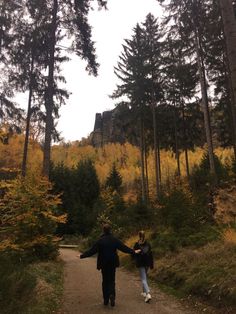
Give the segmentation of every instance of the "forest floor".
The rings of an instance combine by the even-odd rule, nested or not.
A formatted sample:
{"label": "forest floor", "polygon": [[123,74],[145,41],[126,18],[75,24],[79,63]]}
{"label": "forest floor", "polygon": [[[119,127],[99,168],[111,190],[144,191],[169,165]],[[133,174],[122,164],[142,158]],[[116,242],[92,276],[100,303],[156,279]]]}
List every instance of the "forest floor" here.
{"label": "forest floor", "polygon": [[121,314],[141,314],[145,313],[152,314],[175,314],[220,313],[215,309],[210,308],[201,304],[196,304],[190,301],[176,299],[175,297],[167,294],[158,289],[156,285],[151,288],[152,299],[150,303],[146,304],[140,294],[141,290],[141,284],[137,273],[132,273],[120,268],[117,270],[116,281],[116,306],[113,308],[109,306],[105,307],[103,304],[101,285],[101,274],[96,268],[96,258],[91,258],[80,260],[78,257],[78,251],[70,249],[60,249],[61,257],[65,264],[64,275],[64,294],[61,308],[57,314],[88,314],[107,313],[111,312]]}

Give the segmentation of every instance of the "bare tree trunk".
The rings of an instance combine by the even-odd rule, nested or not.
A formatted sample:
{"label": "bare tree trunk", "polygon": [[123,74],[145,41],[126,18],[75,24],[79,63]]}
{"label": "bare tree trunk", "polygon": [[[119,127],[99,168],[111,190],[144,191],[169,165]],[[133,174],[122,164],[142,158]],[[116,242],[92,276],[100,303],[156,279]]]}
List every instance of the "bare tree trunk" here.
{"label": "bare tree trunk", "polygon": [[231,101],[232,127],[232,132],[234,155],[236,160],[236,22],[235,15],[232,3],[232,0],[219,0],[221,10],[221,14],[223,23],[224,33],[226,44],[227,59],[228,63],[229,77],[230,84],[229,85],[231,97]]}
{"label": "bare tree trunk", "polygon": [[188,181],[189,181],[190,176],[189,165],[188,150],[185,146],[184,152],[185,150],[185,159],[186,169],[186,173]]}
{"label": "bare tree trunk", "polygon": [[145,205],[146,203],[146,192],[145,173],[144,152],[144,143],[143,120],[141,116],[140,121],[140,148],[141,166],[141,175],[142,193],[142,200]]}
{"label": "bare tree trunk", "polygon": [[[198,69],[199,74],[201,91],[202,99],[202,106],[204,117],[204,121],[206,137],[207,147],[209,159],[210,169],[211,174],[213,175],[215,180],[216,180],[216,175],[214,157],[214,152],[213,148],[212,135],[210,119],[209,107],[207,89],[206,76],[205,71],[205,67],[203,59],[203,54],[201,42],[201,38],[202,34],[199,34],[198,24],[198,20],[196,19],[200,18],[197,16],[198,12],[192,12],[192,15],[189,22],[192,23],[193,30],[194,34],[195,44],[195,48],[197,57]],[[193,0],[191,2],[192,8],[195,8]],[[189,5],[185,0],[184,2],[186,7]]]}
{"label": "bare tree trunk", "polygon": [[[157,131],[156,116],[156,112],[155,108],[154,99],[153,99],[152,100],[152,107],[153,123],[154,141],[154,158],[155,170],[156,188],[156,196],[157,200],[159,198],[160,190],[161,175],[160,174],[160,154],[157,135]],[[152,95],[152,99],[153,97]]]}
{"label": "bare tree trunk", "polygon": [[145,171],[146,181],[145,179],[146,185],[147,201],[148,203],[149,201],[149,181],[148,166],[148,157],[146,143],[144,143],[144,148],[145,164]]}
{"label": "bare tree trunk", "polygon": [[[229,69],[226,70],[228,70],[226,75],[228,79],[229,91],[230,99],[230,103],[227,102],[227,108],[229,113],[231,134],[233,143],[234,157],[235,161],[236,159],[236,116],[235,103],[233,89],[231,77],[229,73]],[[227,67],[228,69],[228,65],[227,63]]]}
{"label": "bare tree trunk", "polygon": [[56,34],[57,24],[57,18],[58,4],[58,0],[53,0],[52,22],[51,25],[50,48],[49,59],[48,82],[47,92],[45,101],[46,113],[45,137],[44,145],[43,168],[43,173],[47,178],[49,175],[50,168],[51,148],[51,139],[53,128],[53,115],[52,117],[54,102],[53,103],[54,87],[54,77],[55,55]]}
{"label": "bare tree trunk", "polygon": [[31,65],[30,70],[29,89],[28,105],[27,112],[26,124],[25,137],[23,154],[22,167],[22,176],[24,177],[26,176],[27,162],[28,149],[29,139],[30,126],[31,112],[31,107],[33,88],[33,78],[34,60],[34,54],[32,50]]}
{"label": "bare tree trunk", "polygon": [[186,173],[188,181],[189,181],[190,176],[189,167],[188,153],[187,142],[186,126],[185,113],[185,107],[183,99],[181,99],[182,112],[183,126],[184,143],[185,160],[186,168]]}
{"label": "bare tree trunk", "polygon": [[159,171],[159,177],[160,187],[160,191],[161,191],[162,175],[161,166],[161,162],[160,149],[160,145],[159,136],[158,134],[157,141],[157,157],[159,161],[158,163]]}
{"label": "bare tree trunk", "polygon": [[177,164],[177,174],[179,178],[181,176],[180,163],[179,144],[178,146],[178,133],[177,129],[176,114],[176,109],[175,100],[174,103],[174,108],[173,112],[174,124],[175,142],[175,153]]}
{"label": "bare tree trunk", "polygon": [[212,137],[209,109],[207,90],[206,78],[205,73],[205,69],[202,57],[202,51],[198,33],[196,29],[195,31],[195,39],[197,58],[199,75],[200,77],[200,81],[202,100],[202,106],[204,117],[204,121],[206,136],[208,151],[210,167],[210,171],[212,175],[216,178],[215,166],[214,159],[214,155]]}

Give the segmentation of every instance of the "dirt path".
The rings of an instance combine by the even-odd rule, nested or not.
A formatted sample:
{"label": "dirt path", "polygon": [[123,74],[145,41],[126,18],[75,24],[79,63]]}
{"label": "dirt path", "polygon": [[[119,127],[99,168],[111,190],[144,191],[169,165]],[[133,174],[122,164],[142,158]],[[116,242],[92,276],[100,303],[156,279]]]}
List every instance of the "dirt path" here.
{"label": "dirt path", "polygon": [[116,292],[117,290],[116,305],[114,308],[103,306],[102,302],[101,281],[101,276],[100,272],[96,270],[96,258],[89,258],[81,260],[76,256],[78,252],[68,249],[61,249],[61,257],[65,263],[65,282],[63,303],[62,308],[58,314],[87,314],[108,313],[110,312],[124,314],[181,314],[190,314],[203,313],[199,309],[195,311],[174,298],[165,294],[156,288],[151,290],[153,299],[150,304],[146,304],[140,294],[141,291],[139,279],[137,275],[130,273],[121,268],[117,270],[116,283]]}

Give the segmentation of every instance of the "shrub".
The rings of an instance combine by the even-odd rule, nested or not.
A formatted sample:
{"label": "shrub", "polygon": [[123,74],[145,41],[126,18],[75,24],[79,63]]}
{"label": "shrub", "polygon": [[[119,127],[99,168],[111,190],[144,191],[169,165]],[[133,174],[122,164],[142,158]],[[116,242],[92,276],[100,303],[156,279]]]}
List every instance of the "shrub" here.
{"label": "shrub", "polygon": [[122,178],[116,167],[115,163],[114,163],[110,172],[107,178],[106,177],[105,187],[112,189],[110,190],[113,191],[117,191],[119,192],[121,188],[122,182]]}
{"label": "shrub", "polygon": [[24,264],[17,254],[5,254],[1,253],[0,258],[0,299],[1,313],[21,313],[22,308],[29,302],[29,296],[36,284],[36,280],[34,276],[29,273],[25,263]]}
{"label": "shrub", "polygon": [[0,203],[0,215],[1,235],[0,252],[17,252],[21,253],[22,257],[33,258],[43,258],[54,257],[57,252],[57,239],[54,234],[58,223],[64,223],[66,218],[65,215],[58,215],[58,206],[61,202],[59,196],[51,193],[52,186],[45,178],[31,177],[23,178],[19,177],[11,182],[7,190]]}
{"label": "shrub", "polygon": [[91,160],[86,159],[80,161],[76,167],[70,168],[66,166],[62,163],[52,167],[51,169],[50,178],[54,184],[54,189],[55,193],[62,193],[62,205],[67,214],[68,218],[67,223],[58,229],[58,234],[80,234],[87,235],[92,229],[96,215],[96,211],[94,210],[94,206],[100,194],[100,188],[96,170]]}
{"label": "shrub", "polygon": [[[210,169],[209,156],[206,152],[203,156],[199,165],[194,167],[190,179],[191,186],[196,190],[201,190],[208,189],[207,187],[214,185],[214,178],[210,172]],[[226,167],[222,164],[219,158],[215,155],[214,156],[215,168],[217,179],[219,182],[226,179],[228,175]]]}
{"label": "shrub", "polygon": [[170,193],[163,196],[160,201],[161,205],[159,209],[160,220],[163,225],[170,227],[176,232],[186,227],[192,229],[196,227],[198,220],[198,213],[193,200],[192,196],[190,192],[180,187],[174,187],[174,189],[170,191]]}

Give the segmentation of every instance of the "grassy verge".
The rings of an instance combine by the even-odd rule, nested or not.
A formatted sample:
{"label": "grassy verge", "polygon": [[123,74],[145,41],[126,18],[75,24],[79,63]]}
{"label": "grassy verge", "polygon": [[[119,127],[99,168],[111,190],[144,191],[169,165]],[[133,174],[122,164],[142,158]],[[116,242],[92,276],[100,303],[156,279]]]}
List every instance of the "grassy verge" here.
{"label": "grassy verge", "polygon": [[56,262],[50,262],[40,263],[32,265],[30,269],[30,273],[37,278],[37,283],[34,290],[33,302],[28,306],[27,310],[25,310],[24,314],[48,314],[56,312],[59,306],[62,297],[63,287],[63,264],[60,260]]}
{"label": "grassy verge", "polygon": [[13,268],[6,264],[5,270],[6,276],[1,279],[2,288],[0,292],[0,301],[1,313],[6,314],[16,313],[19,314],[46,314],[55,313],[58,308],[62,296],[63,286],[63,264],[59,261],[51,261],[47,262],[34,263],[26,267],[17,266],[16,263]]}
{"label": "grassy verge", "polygon": [[187,295],[193,295],[201,298],[208,302],[208,303],[218,307],[226,307],[224,306],[236,307],[236,288],[235,284],[236,276],[236,246],[226,244],[222,242],[216,242],[195,250],[189,249],[185,249],[181,250],[177,253],[170,254],[156,261],[156,269],[149,274],[151,278],[160,283],[166,285]]}
{"label": "grassy verge", "polygon": [[[222,238],[209,241],[209,230],[206,235],[209,242],[201,246],[196,242],[197,246],[176,247],[171,251],[167,242],[165,251],[163,242],[158,241],[154,236],[154,241],[152,241],[153,234],[151,232],[149,236],[156,257],[155,264],[155,269],[149,273],[150,279],[157,283],[162,290],[179,298],[192,296],[199,299],[212,306],[229,310],[229,313],[236,311],[236,234],[233,229],[229,229],[222,233]],[[122,263],[127,269],[134,270],[134,264],[129,257],[121,255]],[[133,237],[127,240],[128,246],[132,246],[136,239]],[[202,233],[201,242],[204,236]],[[162,242],[162,247],[158,247]]]}

